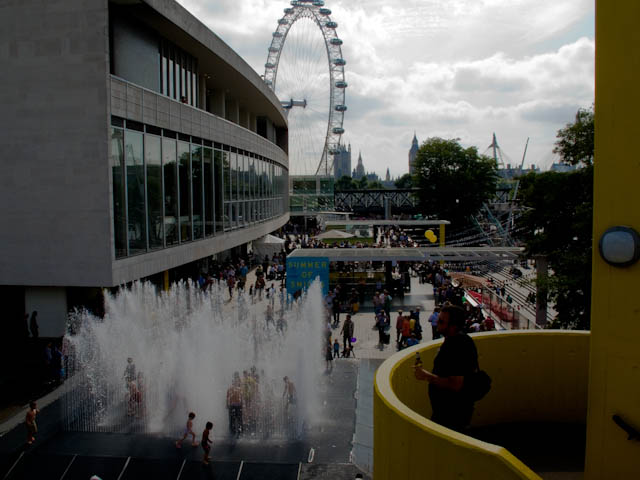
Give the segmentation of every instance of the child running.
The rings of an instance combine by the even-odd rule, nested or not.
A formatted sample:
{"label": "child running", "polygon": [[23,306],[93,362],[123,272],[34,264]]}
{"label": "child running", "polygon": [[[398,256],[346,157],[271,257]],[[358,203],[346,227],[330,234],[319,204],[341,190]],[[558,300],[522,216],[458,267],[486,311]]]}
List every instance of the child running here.
{"label": "child running", "polygon": [[188,420],[184,430],[182,439],[175,442],[177,448],[181,448],[183,442],[190,434],[192,437],[192,446],[198,446],[198,442],[196,440],[196,435],[193,431],[193,421],[196,415],[193,411],[188,414]]}
{"label": "child running", "polygon": [[209,456],[211,440],[210,440],[209,436],[213,426],[212,422],[206,422],[206,427],[204,431],[203,430],[201,445],[204,451],[203,456],[203,464],[208,465],[211,457]]}

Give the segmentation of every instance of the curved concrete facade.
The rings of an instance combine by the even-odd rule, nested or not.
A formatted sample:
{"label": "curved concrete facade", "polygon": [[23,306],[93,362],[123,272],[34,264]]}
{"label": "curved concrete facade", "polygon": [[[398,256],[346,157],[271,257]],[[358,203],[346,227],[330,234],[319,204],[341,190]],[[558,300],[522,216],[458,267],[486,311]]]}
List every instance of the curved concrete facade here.
{"label": "curved concrete facade", "polygon": [[[465,478],[484,479],[539,479],[540,477],[503,447],[483,442],[440,426],[428,419],[432,415],[425,382],[418,382],[412,374],[416,351],[420,353],[425,366],[430,369],[442,340],[416,346],[397,353],[384,362],[376,372],[374,390],[374,474],[376,479],[436,479],[440,480]],[[516,422],[556,421],[582,423],[586,421],[590,332],[562,331],[516,331],[504,333],[486,333],[473,335],[479,354],[479,363],[492,377],[492,389],[486,397],[476,404],[471,426],[477,426]]]}
{"label": "curved concrete facade", "polygon": [[[0,4],[1,58],[0,95],[4,113],[0,118],[0,155],[3,159],[0,194],[0,217],[5,225],[1,228],[0,285],[55,287],[109,287],[154,274],[244,244],[282,226],[288,219],[288,207],[265,216],[245,226],[222,230],[209,237],[117,260],[114,251],[114,188],[112,162],[111,122],[138,122],[144,130],[168,131],[196,142],[217,144],[280,169],[288,180],[287,135],[286,117],[277,98],[250,66],[203,24],[173,0],[151,0],[136,2],[113,0],[49,0],[45,9],[38,0]],[[191,68],[188,98],[163,93],[162,51],[166,44]],[[124,18],[121,29],[117,20]]]}

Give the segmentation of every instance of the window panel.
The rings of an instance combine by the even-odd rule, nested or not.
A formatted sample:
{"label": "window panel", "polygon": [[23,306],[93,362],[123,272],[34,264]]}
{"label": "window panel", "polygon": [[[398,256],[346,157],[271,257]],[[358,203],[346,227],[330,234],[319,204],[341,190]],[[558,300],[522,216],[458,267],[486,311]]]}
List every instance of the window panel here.
{"label": "window panel", "polygon": [[124,161],[124,134],[122,129],[111,128],[111,160],[112,178],[114,235],[115,257],[120,258],[127,256],[127,233],[126,210],[125,180],[124,175],[125,168]]}
{"label": "window panel", "polygon": [[223,172],[223,152],[219,150],[214,150],[214,178],[215,210],[215,232],[222,232],[224,228],[223,221],[224,203]]}
{"label": "window panel", "polygon": [[192,145],[191,148],[192,153],[191,158],[192,186],[193,231],[194,239],[199,239],[203,238],[204,234],[203,203],[204,199],[203,190],[203,186],[202,147],[197,145]]}
{"label": "window panel", "polygon": [[146,226],[145,188],[143,150],[143,134],[135,131],[125,130],[125,152],[127,195],[127,209],[128,231],[129,255],[145,252],[147,247]]}
{"label": "window panel", "polygon": [[164,192],[164,226],[166,242],[167,247],[179,243],[178,232],[178,183],[176,153],[176,141],[171,139],[163,138],[162,145],[162,161]]}
{"label": "window panel", "polygon": [[205,147],[203,150],[203,170],[204,192],[204,197],[205,213],[204,217],[205,225],[205,236],[212,236],[214,232],[214,190],[213,184],[214,180],[213,165],[213,149]]}
{"label": "window panel", "polygon": [[145,161],[147,188],[147,210],[149,245],[150,250],[161,248],[164,246],[164,233],[162,173],[161,152],[161,138],[156,136],[147,134],[145,137]]}
{"label": "window panel", "polygon": [[178,176],[179,182],[179,208],[180,214],[179,218],[180,242],[186,242],[192,240],[191,198],[191,174],[189,143],[178,141],[178,162],[179,172]]}

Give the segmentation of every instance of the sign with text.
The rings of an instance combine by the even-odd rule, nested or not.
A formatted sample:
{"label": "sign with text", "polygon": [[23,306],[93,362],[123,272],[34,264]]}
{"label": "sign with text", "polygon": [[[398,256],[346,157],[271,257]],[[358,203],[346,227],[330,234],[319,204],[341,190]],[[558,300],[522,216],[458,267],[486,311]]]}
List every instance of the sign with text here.
{"label": "sign with text", "polygon": [[329,260],[325,257],[310,257],[308,258],[298,257],[287,258],[286,270],[286,283],[287,293],[291,295],[295,295],[303,290],[306,290],[313,281],[318,277],[322,283],[323,295],[327,295],[329,287]]}

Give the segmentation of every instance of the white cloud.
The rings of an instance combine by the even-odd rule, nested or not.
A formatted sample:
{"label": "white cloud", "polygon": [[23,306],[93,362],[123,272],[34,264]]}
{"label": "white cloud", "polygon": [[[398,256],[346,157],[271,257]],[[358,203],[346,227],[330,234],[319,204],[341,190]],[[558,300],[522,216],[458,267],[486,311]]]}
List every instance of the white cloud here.
{"label": "white cloud", "polygon": [[[593,0],[406,0],[400,3],[384,0],[325,0],[344,42],[343,55],[347,62],[347,103],[350,109],[345,116],[345,140],[351,143],[355,152],[361,149],[366,168],[382,174],[389,165],[393,176],[407,171],[407,153],[415,129],[421,141],[430,136],[459,137],[464,145],[476,145],[482,153],[495,130],[504,151],[519,162],[526,138],[531,137],[526,162],[548,166],[557,130],[573,119],[576,109],[591,105],[594,95],[594,29],[572,38],[573,28],[594,14]],[[290,2],[275,0],[181,0],[182,4],[206,24],[261,74],[275,23]]]}

